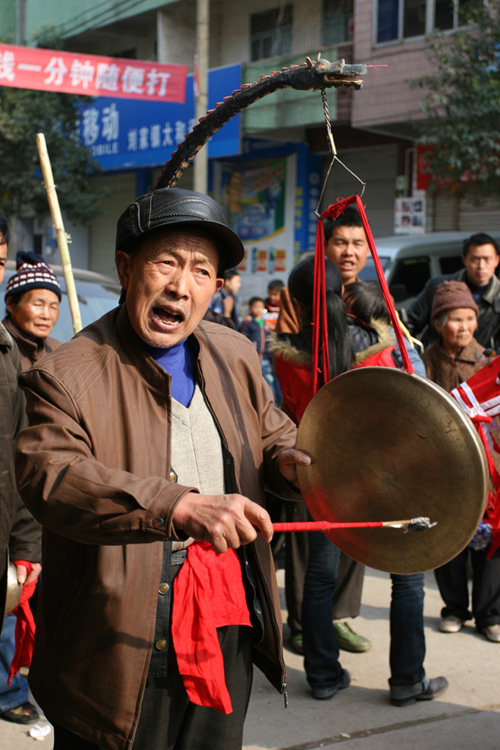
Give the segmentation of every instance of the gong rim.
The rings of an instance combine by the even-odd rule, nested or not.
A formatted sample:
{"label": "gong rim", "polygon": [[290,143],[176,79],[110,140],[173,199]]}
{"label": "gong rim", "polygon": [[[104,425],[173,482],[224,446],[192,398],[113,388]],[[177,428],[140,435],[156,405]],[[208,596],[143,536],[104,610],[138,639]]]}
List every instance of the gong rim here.
{"label": "gong rim", "polygon": [[427,515],[437,526],[425,531],[404,533],[391,529],[336,529],[324,533],[347,555],[370,567],[389,572],[406,574],[435,569],[452,559],[467,546],[483,516],[489,480],[488,466],[483,446],[470,419],[451,396],[432,381],[397,369],[380,367],[367,367],[347,371],[326,384],[309,403],[298,428],[297,448],[311,455],[311,466],[297,466],[299,486],[313,519],[336,522],[363,521],[392,521]]}

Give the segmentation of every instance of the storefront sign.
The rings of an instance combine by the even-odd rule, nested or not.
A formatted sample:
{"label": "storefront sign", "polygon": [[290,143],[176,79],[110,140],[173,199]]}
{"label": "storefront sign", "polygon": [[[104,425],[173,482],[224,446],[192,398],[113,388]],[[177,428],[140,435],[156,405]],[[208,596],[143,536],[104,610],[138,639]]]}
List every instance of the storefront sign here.
{"label": "storefront sign", "polygon": [[0,85],[22,88],[95,96],[102,96],[168,102],[185,102],[187,65],[170,65],[132,60],[26,47],[0,44]]}
{"label": "storefront sign", "polygon": [[[104,171],[160,166],[164,164],[196,123],[194,116],[193,75],[188,75],[186,79],[186,102],[165,104],[155,101],[143,101],[140,105],[128,101],[99,97],[81,110],[80,135],[83,142],[91,151],[93,156]],[[209,71],[208,99],[210,108],[241,85],[241,65],[233,65]],[[208,157],[213,158],[240,154],[240,116],[236,115],[226,125],[213,135],[208,144]]]}

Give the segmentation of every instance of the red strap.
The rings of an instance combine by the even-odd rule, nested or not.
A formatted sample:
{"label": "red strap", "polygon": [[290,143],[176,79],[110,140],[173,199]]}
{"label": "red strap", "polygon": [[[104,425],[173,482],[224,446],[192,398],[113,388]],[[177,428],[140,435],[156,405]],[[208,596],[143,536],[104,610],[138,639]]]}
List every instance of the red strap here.
{"label": "red strap", "polygon": [[361,217],[376,270],[381,289],[397,340],[398,346],[403,363],[403,368],[410,374],[414,373],[414,369],[411,363],[404,341],[399,321],[397,317],[382,266],[376,250],[375,244],[362,202],[360,197],[356,194],[356,203]]}
{"label": "red strap", "polygon": [[340,200],[330,205],[320,216],[318,223],[316,241],[314,290],[313,305],[313,347],[312,351],[313,369],[313,394],[318,390],[320,327],[322,335],[321,345],[323,354],[322,384],[328,383],[330,376],[328,354],[328,335],[326,323],[326,300],[324,260],[325,256],[323,226],[323,219],[327,217],[334,219],[344,212],[347,207],[356,202],[362,221],[382,292],[395,334],[404,369],[411,375],[414,371],[404,341],[400,325],[388,287],[384,272],[377,253],[373,237],[361,199],[357,194]]}

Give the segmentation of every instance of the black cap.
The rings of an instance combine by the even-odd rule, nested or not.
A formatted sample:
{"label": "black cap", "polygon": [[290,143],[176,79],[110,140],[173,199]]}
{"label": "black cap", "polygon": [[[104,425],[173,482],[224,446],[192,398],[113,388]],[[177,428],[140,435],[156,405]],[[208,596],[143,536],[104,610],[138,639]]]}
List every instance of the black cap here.
{"label": "black cap", "polygon": [[152,191],[137,198],[120,217],[117,224],[116,249],[129,252],[133,249],[139,239],[149,232],[159,228],[173,226],[190,226],[204,231],[216,244],[220,254],[219,267],[225,270],[237,266],[244,257],[244,249],[241,241],[237,235],[229,226],[223,211],[219,204],[204,194],[180,188],[164,188]]}

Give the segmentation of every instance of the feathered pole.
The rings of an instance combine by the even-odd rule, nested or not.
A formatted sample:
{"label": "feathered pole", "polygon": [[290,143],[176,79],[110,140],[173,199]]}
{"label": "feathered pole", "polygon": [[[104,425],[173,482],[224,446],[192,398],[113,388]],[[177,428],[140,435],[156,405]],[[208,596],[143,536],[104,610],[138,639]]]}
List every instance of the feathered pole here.
{"label": "feathered pole", "polygon": [[36,142],[46,190],[51,215],[61,260],[73,325],[73,330],[76,335],[82,328],[81,316],[68,246],[67,240],[53,176],[51,165],[44,134],[39,132],[36,137]]}

